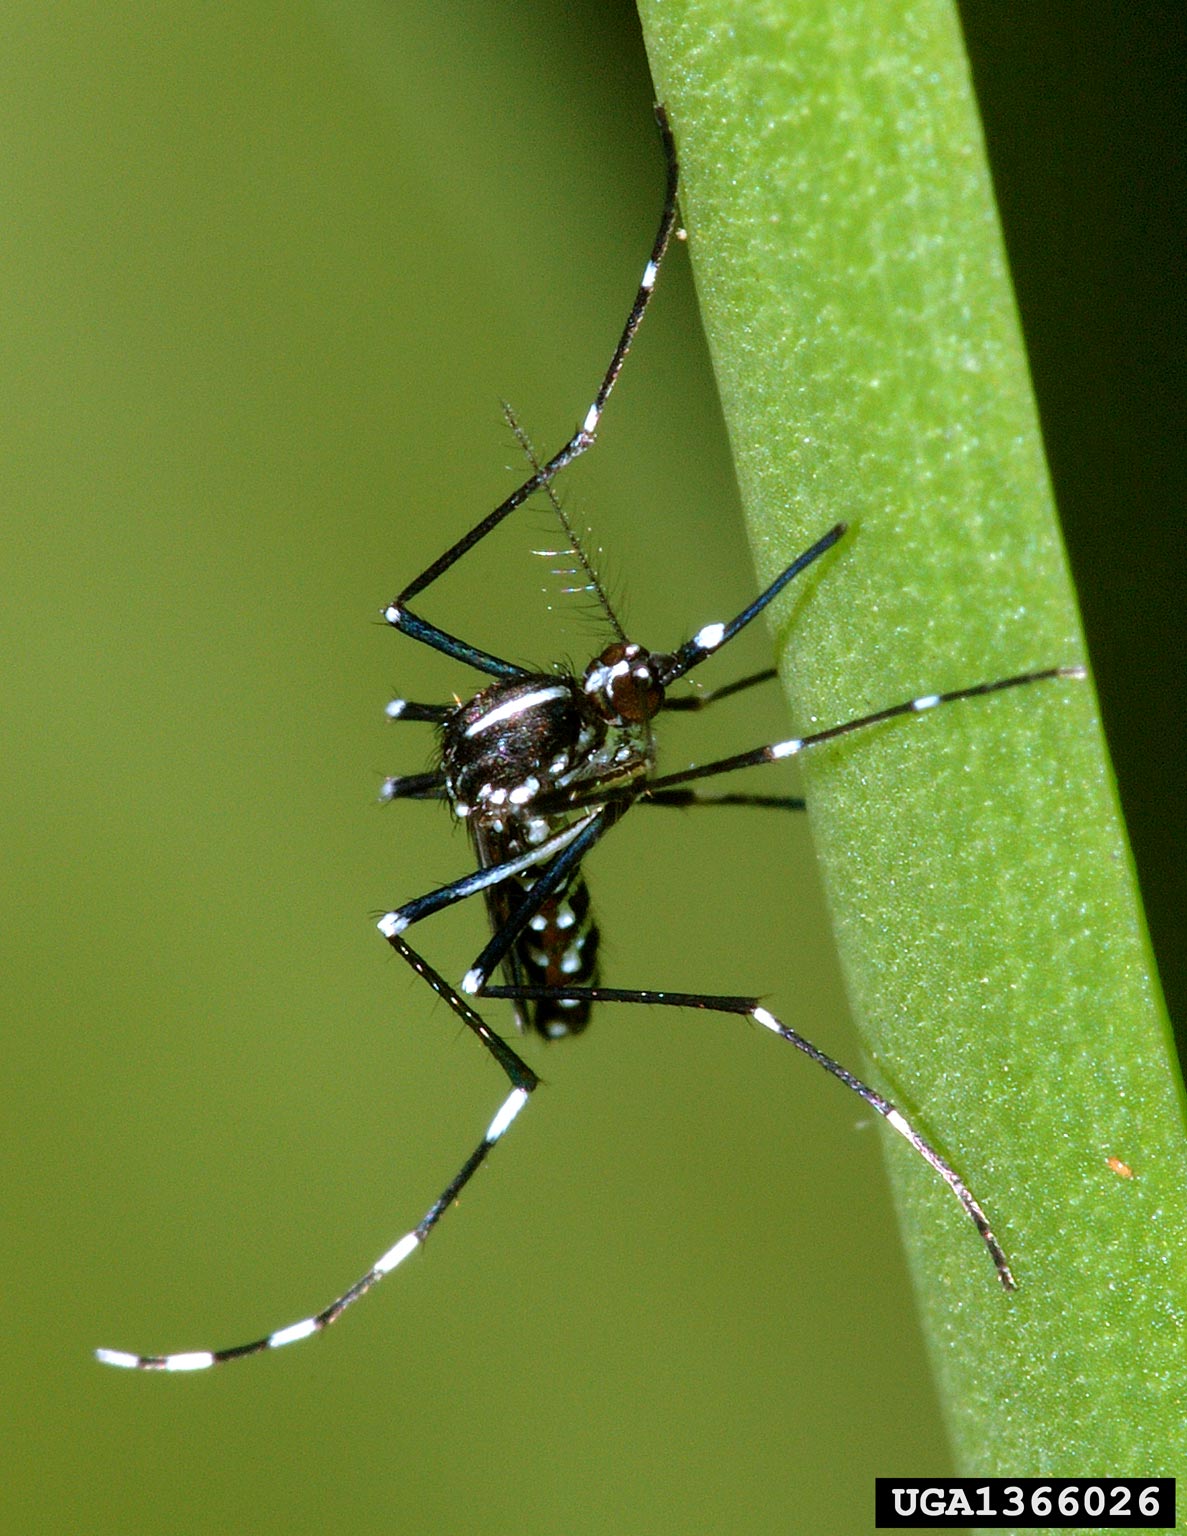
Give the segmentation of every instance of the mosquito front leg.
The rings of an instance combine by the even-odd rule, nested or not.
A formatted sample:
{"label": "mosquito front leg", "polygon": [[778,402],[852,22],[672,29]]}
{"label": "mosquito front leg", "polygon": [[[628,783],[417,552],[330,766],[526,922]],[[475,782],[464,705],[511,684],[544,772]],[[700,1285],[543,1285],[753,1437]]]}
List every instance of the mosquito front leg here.
{"label": "mosquito front leg", "polygon": [[727,644],[780,594],[789,582],[806,569],[837,543],[847,530],[847,524],[838,523],[787,567],[759,596],[731,621],[712,623],[704,626],[668,657],[656,658],[658,682],[665,688],[700,664]]}

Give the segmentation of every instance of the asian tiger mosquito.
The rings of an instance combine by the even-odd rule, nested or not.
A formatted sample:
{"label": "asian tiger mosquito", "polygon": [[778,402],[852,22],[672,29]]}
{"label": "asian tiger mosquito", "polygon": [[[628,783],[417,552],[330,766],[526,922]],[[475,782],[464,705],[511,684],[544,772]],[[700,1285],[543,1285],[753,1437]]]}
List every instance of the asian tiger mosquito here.
{"label": "asian tiger mosquito", "polygon": [[[478,869],[385,914],[377,926],[388,943],[470,1029],[502,1069],[512,1087],[479,1143],[422,1218],[346,1291],[320,1312],[245,1344],[213,1351],[148,1356],[101,1348],[100,1362],[131,1369],[185,1372],[280,1347],[321,1332],[420,1246],[517,1117],[540,1079],[466,999],[482,997],[512,1001],[518,1028],[553,1038],[582,1031],[596,1002],[692,1008],[749,1018],[792,1045],[849,1088],[889,1123],[944,1180],[979,1233],[1005,1290],[1014,1289],[1014,1275],[982,1209],[960,1177],[890,1102],[773,1015],[754,998],[600,986],[597,968],[598,933],[581,870],[582,858],[636,802],[666,805],[748,804],[802,808],[802,801],[744,793],[705,798],[689,786],[695,781],[788,758],[857,730],[964,699],[1057,678],[1084,678],[1082,666],[1049,667],[941,693],[925,694],[843,723],[673,773],[657,774],[653,724],[663,711],[695,709],[774,677],[772,668],[705,694],[668,699],[667,691],[729,642],[795,578],[841,539],[846,525],[834,525],[731,621],[708,623],[672,652],[654,652],[626,638],[552,488],[556,475],[594,445],[601,416],[649,304],[663,257],[676,228],[678,167],[673,137],[663,107],[656,109],[668,174],[658,231],[621,336],[582,424],[558,452],[539,463],[510,412],[507,416],[534,470],[514,492],[412,581],[382,613],[394,629],[487,676],[491,681],[465,703],[423,704],[397,699],[386,707],[392,721],[429,723],[437,729],[441,764],[429,772],[386,780],[381,799],[443,799],[469,829]],[[562,669],[530,672],[449,634],[407,607],[531,495],[547,493],[617,637],[577,676]],[[403,934],[420,919],[482,891],[493,934],[456,990],[408,943]],[[489,979],[501,965],[506,983],[492,986]]]}

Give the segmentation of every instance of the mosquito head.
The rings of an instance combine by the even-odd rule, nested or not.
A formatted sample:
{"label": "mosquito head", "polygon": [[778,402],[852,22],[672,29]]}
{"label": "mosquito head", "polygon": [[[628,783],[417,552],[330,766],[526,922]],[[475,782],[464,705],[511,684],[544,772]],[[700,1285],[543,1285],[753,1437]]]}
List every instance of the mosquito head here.
{"label": "mosquito head", "polygon": [[582,686],[584,693],[606,721],[616,725],[641,724],[654,718],[664,705],[664,689],[659,679],[655,657],[638,644],[618,640],[609,646],[587,666]]}

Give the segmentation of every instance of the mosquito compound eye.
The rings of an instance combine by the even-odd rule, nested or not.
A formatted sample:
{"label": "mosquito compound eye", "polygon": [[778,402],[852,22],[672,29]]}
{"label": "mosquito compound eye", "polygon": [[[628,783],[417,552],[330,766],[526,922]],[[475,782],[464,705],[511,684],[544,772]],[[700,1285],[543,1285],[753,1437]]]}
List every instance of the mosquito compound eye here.
{"label": "mosquito compound eye", "polygon": [[616,642],[604,650],[587,668],[583,684],[584,692],[607,720],[637,724],[654,718],[663,707],[665,695],[648,652],[639,645],[627,642]]}
{"label": "mosquito compound eye", "polygon": [[626,674],[615,679],[610,692],[610,696],[620,717],[631,723],[639,723],[654,718],[663,706],[664,691],[648,666],[631,667]]}

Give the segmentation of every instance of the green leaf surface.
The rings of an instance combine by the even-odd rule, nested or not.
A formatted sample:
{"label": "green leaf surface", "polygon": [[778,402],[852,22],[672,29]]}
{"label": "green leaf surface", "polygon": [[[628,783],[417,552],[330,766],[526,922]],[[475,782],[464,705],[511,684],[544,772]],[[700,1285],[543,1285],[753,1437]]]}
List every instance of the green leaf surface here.
{"label": "green leaf surface", "polygon": [[[1183,1474],[1184,1316],[1187,1311],[1187,1165],[1182,1092],[1090,683],[1058,680],[895,722],[805,755],[804,777],[849,992],[875,1080],[955,1165],[987,1209],[1019,1282],[1007,1296],[958,1205],[906,1146],[885,1138],[928,1338],[959,1459],[966,1472],[1046,1475]],[[848,536],[775,606],[776,647],[798,730],[828,725],[906,698],[1084,658],[958,22],[950,6],[646,0],[640,6],[658,92],[669,108],[680,150],[690,248],[760,576],[768,579],[838,519],[851,524]]]}

